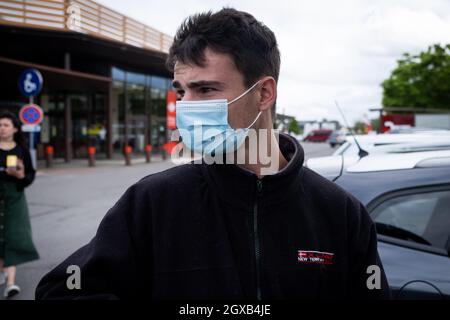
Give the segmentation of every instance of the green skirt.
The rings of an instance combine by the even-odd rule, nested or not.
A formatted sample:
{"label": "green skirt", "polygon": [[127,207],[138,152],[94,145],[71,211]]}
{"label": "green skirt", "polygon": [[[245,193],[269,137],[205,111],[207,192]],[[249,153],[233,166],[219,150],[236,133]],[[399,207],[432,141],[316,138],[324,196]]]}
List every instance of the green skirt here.
{"label": "green skirt", "polygon": [[8,267],[39,259],[39,255],[33,243],[29,213],[24,192],[18,190],[15,183],[2,180],[0,180],[0,259],[4,259],[4,266]]}

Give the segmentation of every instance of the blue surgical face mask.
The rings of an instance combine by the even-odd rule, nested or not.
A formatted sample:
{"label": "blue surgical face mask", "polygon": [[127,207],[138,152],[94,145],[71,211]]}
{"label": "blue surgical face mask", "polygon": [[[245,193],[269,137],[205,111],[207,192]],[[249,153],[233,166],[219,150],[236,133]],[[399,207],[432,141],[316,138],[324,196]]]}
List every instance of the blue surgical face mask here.
{"label": "blue surgical face mask", "polygon": [[217,155],[232,152],[238,149],[242,144],[248,134],[249,130],[256,122],[261,114],[261,110],[254,121],[246,128],[236,129],[231,128],[228,122],[228,106],[241,98],[251,91],[261,81],[258,81],[241,95],[229,102],[227,99],[192,101],[176,101],[176,124],[184,143],[186,147],[201,155]]}

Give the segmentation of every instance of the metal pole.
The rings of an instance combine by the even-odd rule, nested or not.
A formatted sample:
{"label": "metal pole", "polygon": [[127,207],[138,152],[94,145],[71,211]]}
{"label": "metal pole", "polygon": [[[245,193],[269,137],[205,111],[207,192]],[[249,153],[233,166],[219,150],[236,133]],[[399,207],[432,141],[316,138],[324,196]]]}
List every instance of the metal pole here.
{"label": "metal pole", "polygon": [[[37,167],[36,151],[34,148],[34,132],[29,132],[29,149],[33,167],[36,169]],[[34,103],[34,99],[33,97],[29,97],[29,104],[33,104]]]}

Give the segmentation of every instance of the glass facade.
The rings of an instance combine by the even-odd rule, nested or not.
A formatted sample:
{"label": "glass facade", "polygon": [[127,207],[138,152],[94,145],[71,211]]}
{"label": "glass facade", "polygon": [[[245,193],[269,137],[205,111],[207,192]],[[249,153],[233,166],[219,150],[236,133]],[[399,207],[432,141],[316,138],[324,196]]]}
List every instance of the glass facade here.
{"label": "glass facade", "polygon": [[[45,146],[54,146],[54,158],[65,158],[68,162],[72,158],[79,159],[88,158],[88,146],[96,146],[96,157],[100,159],[107,158],[114,154],[122,156],[123,147],[126,143],[133,147],[133,153],[137,154],[144,153],[146,144],[151,144],[155,152],[168,141],[166,125],[166,101],[167,91],[172,89],[171,79],[152,75],[132,72],[112,67],[111,95],[109,95],[109,81],[93,86],[85,86],[81,88],[72,88],[71,83],[79,84],[72,78],[65,79],[62,75],[59,82],[53,74],[53,83],[44,82],[44,87],[40,95],[35,99],[35,103],[41,106],[44,112],[44,118],[41,124],[41,132],[35,134],[34,140],[39,161],[45,159]],[[0,98],[1,105],[0,109],[6,108],[17,114],[22,106],[26,103],[26,99],[20,96],[14,86]],[[111,114],[111,141],[108,132],[109,124],[107,118]],[[14,74],[10,79],[15,79],[19,76]],[[7,84],[14,82],[10,80]]]}
{"label": "glass facade", "polygon": [[145,144],[150,143],[153,147],[157,148],[167,141],[166,122],[166,92],[172,88],[171,79],[155,76],[131,72],[112,67],[113,86],[112,103],[112,140],[114,151],[121,151],[126,141],[133,147],[133,151],[137,153],[144,152]]}
{"label": "glass facade", "polygon": [[[104,155],[106,152],[107,112],[106,95],[98,93],[92,94],[77,94],[47,93],[41,95],[41,99],[40,104],[44,111],[45,116],[42,125],[41,123],[42,131],[39,138],[40,143],[51,145],[55,148],[55,157],[64,157],[66,150],[65,142],[66,132],[66,124],[65,115],[66,103],[70,103],[71,110],[70,114],[71,126],[71,146],[73,157],[78,158],[83,158],[87,157],[87,146],[95,146],[99,155]],[[43,158],[42,151],[39,157]]]}
{"label": "glass facade", "polygon": [[[38,160],[45,160],[47,151],[54,149],[53,157],[69,162],[73,159],[86,159],[94,145],[97,159],[111,158],[120,159],[123,155],[124,145],[131,145],[135,153],[143,153],[147,143],[151,144],[155,153],[159,153],[161,145],[167,142],[166,119],[166,101],[167,91],[171,89],[171,73],[163,67],[166,51],[142,48],[136,51],[131,43],[109,42],[105,39],[98,41],[93,35],[75,39],[71,34],[64,35],[59,32],[30,28],[19,31],[19,26],[4,27],[1,32],[3,44],[0,48],[0,69],[3,76],[0,79],[2,91],[0,98],[0,110],[7,109],[18,115],[21,107],[31,101],[20,92],[18,85],[18,79],[26,68],[38,68],[44,78],[42,89],[32,101],[41,106],[44,112],[44,119],[40,126],[42,130],[33,134],[33,141],[37,150]],[[23,43],[29,43],[33,50],[23,50]]]}

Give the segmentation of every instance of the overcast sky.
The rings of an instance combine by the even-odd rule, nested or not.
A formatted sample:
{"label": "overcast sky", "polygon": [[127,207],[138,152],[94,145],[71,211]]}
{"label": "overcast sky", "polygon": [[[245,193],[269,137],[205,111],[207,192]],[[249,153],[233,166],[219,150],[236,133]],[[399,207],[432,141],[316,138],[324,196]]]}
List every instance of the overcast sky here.
{"label": "overcast sky", "polygon": [[450,44],[450,0],[307,0],[279,0],[275,1],[255,0],[170,0],[166,1],[146,0],[100,0],[98,2],[173,36],[181,22],[190,14],[210,10],[215,11],[225,6],[230,6],[250,13],[273,30],[278,40],[281,53],[281,70],[278,88],[278,111],[294,116],[299,120],[333,119],[342,121],[333,101],[337,100],[351,122],[361,119],[365,116],[371,118],[376,117],[377,113],[369,113],[367,109],[381,106],[382,91],[380,84],[390,73],[403,52],[418,53],[434,43]]}

